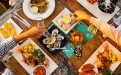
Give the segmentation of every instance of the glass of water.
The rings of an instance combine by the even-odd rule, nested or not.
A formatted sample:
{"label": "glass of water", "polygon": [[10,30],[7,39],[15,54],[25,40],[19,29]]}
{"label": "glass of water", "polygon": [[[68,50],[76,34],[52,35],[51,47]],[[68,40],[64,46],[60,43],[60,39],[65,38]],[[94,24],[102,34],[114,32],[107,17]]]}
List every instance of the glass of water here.
{"label": "glass of water", "polygon": [[43,26],[43,28],[45,24],[44,23],[44,19],[41,17],[36,17],[35,19],[37,28],[39,26]]}

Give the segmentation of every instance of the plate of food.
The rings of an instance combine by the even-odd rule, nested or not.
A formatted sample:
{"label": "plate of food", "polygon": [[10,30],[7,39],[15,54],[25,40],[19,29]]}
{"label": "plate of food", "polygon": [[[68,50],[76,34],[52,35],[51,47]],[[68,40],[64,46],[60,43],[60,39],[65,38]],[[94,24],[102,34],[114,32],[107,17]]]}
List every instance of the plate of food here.
{"label": "plate of food", "polygon": [[26,16],[31,19],[34,20],[36,19],[34,18],[41,17],[44,19],[48,17],[53,13],[55,6],[55,0],[24,0],[23,5],[23,10]]}
{"label": "plate of food", "polygon": [[[107,5],[107,7],[105,7],[107,3],[108,4],[112,4],[115,5],[115,3],[113,4],[111,1],[111,0],[106,1],[108,0],[76,0],[83,6],[96,17],[106,22],[107,22],[121,9],[117,6],[113,6],[111,5],[113,7],[110,7],[110,5]],[[112,8],[109,10],[112,10],[108,13],[104,13],[106,12],[108,12],[103,9],[108,8],[106,10],[110,8]],[[116,0],[113,2],[118,1]],[[93,9],[94,9],[94,10],[93,11]]]}
{"label": "plate of food", "polygon": [[11,19],[7,20],[9,21],[4,22],[4,23],[0,28],[0,35],[1,39],[5,39],[11,36],[14,36],[20,34],[23,30]]}
{"label": "plate of food", "polygon": [[30,75],[33,75],[33,69],[39,65],[42,65],[46,67],[45,70],[46,68],[46,74],[50,75],[58,66],[44,51],[34,42],[29,38],[30,39],[28,39],[23,43],[21,44],[23,45],[19,45],[14,48],[13,55],[15,58],[22,66]]}
{"label": "plate of food", "polygon": [[55,23],[66,35],[77,23],[77,21],[74,21],[74,17],[75,18],[73,14],[66,8],[64,9],[63,10],[58,16],[53,19],[53,23]]}
{"label": "plate of food", "polygon": [[[120,54],[120,51],[118,50],[112,45],[107,41],[105,41],[92,55],[85,63],[86,64],[87,63],[91,63],[95,65],[98,69],[98,74],[111,75],[118,66],[120,63],[117,58],[119,58],[116,56]],[[77,71],[81,72],[81,68]]]}
{"label": "plate of food", "polygon": [[43,36],[38,39],[41,44],[51,53],[54,54],[62,48],[65,47],[65,46],[67,42],[67,40],[60,30],[55,26],[54,25],[47,31],[49,32],[45,32],[44,35],[45,36]]}

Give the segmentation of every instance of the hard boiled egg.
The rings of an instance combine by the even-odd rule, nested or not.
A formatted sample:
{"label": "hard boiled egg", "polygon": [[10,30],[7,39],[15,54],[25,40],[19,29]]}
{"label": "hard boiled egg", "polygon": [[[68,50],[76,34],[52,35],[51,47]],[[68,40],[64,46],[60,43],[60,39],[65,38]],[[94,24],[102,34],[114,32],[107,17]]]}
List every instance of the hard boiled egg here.
{"label": "hard boiled egg", "polygon": [[38,13],[38,7],[36,6],[32,6],[31,9],[32,12],[34,13]]}

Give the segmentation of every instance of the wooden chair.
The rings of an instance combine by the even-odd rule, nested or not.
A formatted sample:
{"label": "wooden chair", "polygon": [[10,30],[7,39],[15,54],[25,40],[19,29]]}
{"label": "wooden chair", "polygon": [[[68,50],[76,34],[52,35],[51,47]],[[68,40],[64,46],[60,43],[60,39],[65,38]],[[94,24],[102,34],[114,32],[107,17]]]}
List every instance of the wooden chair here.
{"label": "wooden chair", "polygon": [[5,11],[6,13],[7,8],[0,2],[0,17]]}

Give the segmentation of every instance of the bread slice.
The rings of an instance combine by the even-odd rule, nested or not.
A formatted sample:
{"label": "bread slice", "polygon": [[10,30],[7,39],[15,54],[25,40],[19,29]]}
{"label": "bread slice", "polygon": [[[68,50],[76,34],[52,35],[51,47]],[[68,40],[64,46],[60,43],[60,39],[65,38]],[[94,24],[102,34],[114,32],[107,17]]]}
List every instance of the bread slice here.
{"label": "bread slice", "polygon": [[4,38],[10,37],[9,36],[6,31],[2,28],[0,28],[0,32]]}

